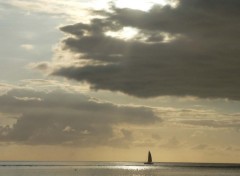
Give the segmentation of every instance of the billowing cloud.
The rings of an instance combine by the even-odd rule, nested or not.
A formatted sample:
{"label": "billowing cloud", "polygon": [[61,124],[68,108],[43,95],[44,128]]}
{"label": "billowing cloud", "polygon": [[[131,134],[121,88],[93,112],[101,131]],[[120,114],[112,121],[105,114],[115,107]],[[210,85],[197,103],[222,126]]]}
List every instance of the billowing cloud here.
{"label": "billowing cloud", "polygon": [[[106,18],[93,18],[90,23],[81,23],[65,26],[60,29],[64,32],[71,35],[62,41],[64,51],[79,54],[79,62],[88,60],[87,64],[72,64],[70,67],[66,60],[66,66],[57,67],[52,74],[65,77],[83,82],[87,82],[91,85],[93,89],[99,89],[123,92],[127,94],[139,97],[154,97],[164,95],[184,96],[189,95],[205,98],[219,98],[240,99],[240,83],[239,74],[240,56],[238,43],[239,33],[239,12],[240,2],[236,0],[211,0],[207,1],[197,0],[180,0],[178,6],[174,7],[168,6],[155,6],[149,11],[143,11],[130,9],[126,8],[122,9],[113,6],[111,11],[98,13]],[[124,38],[123,27],[138,31],[137,35],[128,38]],[[113,35],[106,35],[113,31]],[[71,57],[69,61],[71,64]]]}
{"label": "billowing cloud", "polygon": [[[150,108],[144,107],[122,106],[104,102],[98,101],[97,100],[78,93],[68,93],[63,90],[57,90],[49,92],[43,92],[26,89],[13,89],[6,94],[0,96],[0,105],[1,119],[5,119],[5,123],[0,123],[0,136],[1,142],[14,142],[22,144],[37,145],[53,145],[57,144],[68,145],[75,145],[84,147],[91,146],[124,146],[126,147],[131,144],[132,134],[131,130],[124,127],[124,124],[132,126],[142,126],[152,124],[160,120]],[[8,120],[9,118],[13,119],[12,121]]]}

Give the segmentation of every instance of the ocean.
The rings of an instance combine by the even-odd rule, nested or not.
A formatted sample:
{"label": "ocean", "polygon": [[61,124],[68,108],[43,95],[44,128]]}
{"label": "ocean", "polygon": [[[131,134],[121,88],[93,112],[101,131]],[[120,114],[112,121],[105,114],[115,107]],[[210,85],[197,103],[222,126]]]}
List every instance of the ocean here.
{"label": "ocean", "polygon": [[22,161],[0,161],[0,176],[240,176],[240,164],[218,164],[186,163],[155,163],[152,165],[144,165],[143,163],[135,162],[36,162],[28,161],[30,162]]}

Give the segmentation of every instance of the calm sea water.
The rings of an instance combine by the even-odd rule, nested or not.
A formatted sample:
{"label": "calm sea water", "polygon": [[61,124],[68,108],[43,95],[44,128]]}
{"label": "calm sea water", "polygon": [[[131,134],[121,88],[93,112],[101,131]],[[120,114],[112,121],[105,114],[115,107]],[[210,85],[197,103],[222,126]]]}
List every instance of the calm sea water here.
{"label": "calm sea water", "polygon": [[203,164],[197,163],[193,164],[189,163],[156,163],[153,165],[144,165],[143,163],[131,162],[12,162],[0,161],[0,176],[240,176],[240,164]]}

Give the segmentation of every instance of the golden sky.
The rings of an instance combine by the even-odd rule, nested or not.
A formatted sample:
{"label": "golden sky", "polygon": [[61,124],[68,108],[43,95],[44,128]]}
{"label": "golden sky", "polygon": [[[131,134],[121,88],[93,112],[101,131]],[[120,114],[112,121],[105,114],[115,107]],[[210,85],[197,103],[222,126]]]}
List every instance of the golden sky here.
{"label": "golden sky", "polygon": [[115,0],[111,1],[95,0],[57,0],[10,0],[6,2],[0,2],[0,33],[2,44],[0,50],[0,160],[38,160],[125,161],[146,161],[148,149],[153,153],[153,161],[170,162],[240,162],[240,130],[240,113],[239,46],[239,1],[233,0],[225,1],[213,0],[209,1],[195,0],[145,0],[135,1]]}

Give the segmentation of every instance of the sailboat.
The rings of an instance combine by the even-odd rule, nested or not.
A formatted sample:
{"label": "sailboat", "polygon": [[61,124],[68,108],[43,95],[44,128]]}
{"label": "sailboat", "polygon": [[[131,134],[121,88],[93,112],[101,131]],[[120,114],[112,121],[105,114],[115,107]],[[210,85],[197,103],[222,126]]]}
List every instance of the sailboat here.
{"label": "sailboat", "polygon": [[152,160],[152,156],[150,150],[148,153],[148,161],[143,164],[153,164]]}

